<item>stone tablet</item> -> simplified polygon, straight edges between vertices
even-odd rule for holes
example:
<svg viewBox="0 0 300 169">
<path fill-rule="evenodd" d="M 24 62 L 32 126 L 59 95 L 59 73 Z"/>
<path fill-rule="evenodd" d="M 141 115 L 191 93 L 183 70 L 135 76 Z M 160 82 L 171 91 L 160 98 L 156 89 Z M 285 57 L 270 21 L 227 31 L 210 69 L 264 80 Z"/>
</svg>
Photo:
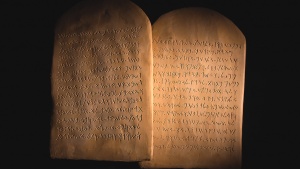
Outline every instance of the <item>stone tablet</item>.
<svg viewBox="0 0 300 169">
<path fill-rule="evenodd" d="M 52 91 L 54 110 L 52 119 L 50 149 L 52 158 L 77 159 L 121 161 L 133 161 L 150 160 L 152 152 L 152 104 L 153 65 L 151 24 L 148 18 L 142 10 L 130 1 L 124 0 L 99 0 L 93 1 L 87 0 L 78 4 L 63 15 L 56 26 L 52 73 Z"/>
<path fill-rule="evenodd" d="M 153 105 L 154 116 L 153 127 L 153 159 L 147 162 L 140 162 L 142 168 L 241 168 L 242 138 L 242 126 L 245 68 L 245 58 L 246 44 L 244 35 L 241 32 L 232 22 L 217 12 L 203 8 L 184 8 L 172 11 L 162 16 L 154 23 L 152 32 L 153 36 Z"/>
</svg>

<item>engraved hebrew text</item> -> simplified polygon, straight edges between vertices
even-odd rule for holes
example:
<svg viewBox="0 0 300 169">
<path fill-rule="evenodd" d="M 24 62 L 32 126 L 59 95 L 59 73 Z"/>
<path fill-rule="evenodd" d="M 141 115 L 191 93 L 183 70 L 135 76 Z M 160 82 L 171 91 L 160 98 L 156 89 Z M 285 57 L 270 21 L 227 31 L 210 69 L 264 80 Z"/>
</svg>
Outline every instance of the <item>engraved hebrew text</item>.
<svg viewBox="0 0 300 169">
<path fill-rule="evenodd" d="M 66 139 L 107 140 L 122 141 L 126 141 L 134 139 L 139 140 L 143 136 L 139 131 L 140 127 L 139 124 L 143 119 L 142 111 L 144 111 L 142 103 L 144 101 L 143 94 L 144 93 L 142 76 L 141 72 L 143 68 L 140 63 L 140 59 L 135 55 L 139 53 L 139 42 L 127 42 L 123 39 L 132 40 L 139 34 L 140 27 L 133 27 L 131 28 L 112 30 L 106 30 L 95 32 L 85 32 L 77 34 L 59 34 L 59 51 L 61 56 L 59 62 L 55 79 L 58 86 L 56 89 L 57 93 L 54 97 L 58 100 L 55 104 L 59 108 L 57 112 L 58 118 L 56 123 L 62 125 L 58 125 L 57 130 L 61 133 L 56 136 L 56 140 Z M 78 62 L 73 62 L 73 60 L 83 60 Z M 122 31 L 126 36 L 120 35 Z M 77 40 L 69 40 L 72 37 Z M 72 134 L 75 130 L 77 134 Z M 105 43 L 101 42 L 105 39 Z"/>
<path fill-rule="evenodd" d="M 240 107 L 237 101 L 241 99 L 237 93 L 240 92 L 240 81 L 236 78 L 239 71 L 239 60 L 235 55 L 235 51 L 243 49 L 241 44 L 221 42 L 177 40 L 165 41 L 154 39 L 153 41 L 156 52 L 154 55 L 154 88 L 154 119 L 155 141 L 154 149 L 162 150 L 163 149 L 175 150 L 194 151 L 199 153 L 203 152 L 214 151 L 225 153 L 231 153 L 235 151 L 235 133 L 237 129 L 235 125 L 237 118 L 237 109 Z M 166 145 L 160 143 L 172 143 Z"/>
</svg>

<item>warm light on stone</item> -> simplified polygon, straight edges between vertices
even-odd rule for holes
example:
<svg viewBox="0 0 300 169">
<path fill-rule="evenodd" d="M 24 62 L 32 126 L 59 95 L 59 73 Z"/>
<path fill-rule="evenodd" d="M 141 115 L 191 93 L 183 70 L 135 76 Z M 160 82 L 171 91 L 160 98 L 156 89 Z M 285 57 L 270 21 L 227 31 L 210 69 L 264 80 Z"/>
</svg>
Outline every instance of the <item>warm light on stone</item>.
<svg viewBox="0 0 300 169">
<path fill-rule="evenodd" d="M 196 7 L 178 9 L 162 15 L 152 26 L 147 16 L 138 6 L 127 0 L 89 0 L 79 3 L 62 16 L 57 25 L 55 35 L 52 74 L 52 92 L 54 107 L 52 119 L 50 147 L 52 158 L 97 160 L 112 161 L 138 161 L 141 168 L 241 168 L 242 150 L 242 134 L 246 44 L 245 37 L 233 22 L 217 12 L 209 9 Z"/>
<path fill-rule="evenodd" d="M 143 11 L 134 4 L 126 0 L 103 0 L 101 1 L 84 1 L 71 9 L 61 18 L 56 26 L 52 73 L 52 93 L 54 104 L 54 111 L 52 120 L 51 139 L 51 157 L 55 158 L 124 161 L 133 161 L 150 160 L 152 152 L 152 72 L 152 38 L 150 21 Z"/>
<path fill-rule="evenodd" d="M 185 8 L 170 12 L 160 17 L 153 25 L 153 93 L 154 97 L 153 104 L 153 112 L 154 116 L 153 127 L 154 142 L 153 147 L 153 159 L 149 162 L 140 162 L 142 168 L 241 168 L 242 142 L 242 126 L 245 68 L 245 52 L 246 48 L 245 38 L 238 28 L 229 20 L 217 12 L 203 8 Z"/>
</svg>

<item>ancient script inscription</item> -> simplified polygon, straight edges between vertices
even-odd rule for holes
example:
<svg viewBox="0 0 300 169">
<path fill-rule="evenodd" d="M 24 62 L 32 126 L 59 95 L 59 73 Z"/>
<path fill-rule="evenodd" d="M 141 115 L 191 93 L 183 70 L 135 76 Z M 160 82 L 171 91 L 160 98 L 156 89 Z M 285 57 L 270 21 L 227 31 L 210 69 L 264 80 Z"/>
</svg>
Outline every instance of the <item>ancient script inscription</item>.
<svg viewBox="0 0 300 169">
<path fill-rule="evenodd" d="M 52 94 L 54 102 L 54 109 L 51 133 L 51 157 L 56 158 L 83 159 L 121 161 L 138 161 L 151 159 L 152 148 L 152 59 L 151 26 L 149 20 L 139 8 L 130 2 L 122 0 L 87 1 L 75 7 L 63 16 L 57 27 L 56 31 L 52 75 Z"/>
<path fill-rule="evenodd" d="M 147 168 L 239 168 L 241 163 L 241 153 L 242 119 L 245 61 L 245 41 L 244 37 L 238 29 L 229 20 L 217 13 L 208 9 L 196 8 L 187 8 L 174 11 L 164 15 L 155 22 L 153 26 L 153 99 L 153 111 L 154 115 L 153 126 L 154 143 L 153 158 L 150 162 L 142 162 L 141 167 Z"/>
</svg>

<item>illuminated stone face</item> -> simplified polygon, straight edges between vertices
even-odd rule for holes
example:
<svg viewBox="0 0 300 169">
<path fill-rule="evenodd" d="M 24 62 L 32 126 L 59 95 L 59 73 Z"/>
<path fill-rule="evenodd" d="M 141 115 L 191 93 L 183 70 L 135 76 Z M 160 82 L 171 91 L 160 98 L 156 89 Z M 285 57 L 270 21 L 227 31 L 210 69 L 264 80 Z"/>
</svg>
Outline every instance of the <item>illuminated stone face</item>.
<svg viewBox="0 0 300 169">
<path fill-rule="evenodd" d="M 51 131 L 51 157 L 56 158 L 125 161 L 133 161 L 150 160 L 152 152 L 152 73 L 152 44 L 151 25 L 148 18 L 141 9 L 131 2 L 124 0 L 105 0 L 101 1 L 85 1 L 72 8 L 61 18 L 56 27 L 52 72 L 52 92 L 54 108 Z"/>
<path fill-rule="evenodd" d="M 140 162 L 141 168 L 240 168 L 241 164 L 242 142 L 242 129 L 244 86 L 245 66 L 245 56 L 246 44 L 244 36 L 236 26 L 228 19 L 216 12 L 202 8 L 185 8 L 170 12 L 160 17 L 153 25 L 153 111 L 154 118 L 153 123 L 153 159 L 149 162 Z"/>
<path fill-rule="evenodd" d="M 242 127 L 245 69 L 245 57 L 246 45 L 245 38 L 239 29 L 229 20 L 217 12 L 203 8 L 185 8 L 172 11 L 160 17 L 151 28 L 149 20 L 141 9 L 129 1 L 125 0 L 104 0 L 100 1 L 84 1 L 71 9 L 61 18 L 56 27 L 52 73 L 52 92 L 54 107 L 51 130 L 51 158 L 80 159 L 115 161 L 140 161 L 141 168 L 240 168 L 241 164 L 242 144 Z"/>
</svg>

